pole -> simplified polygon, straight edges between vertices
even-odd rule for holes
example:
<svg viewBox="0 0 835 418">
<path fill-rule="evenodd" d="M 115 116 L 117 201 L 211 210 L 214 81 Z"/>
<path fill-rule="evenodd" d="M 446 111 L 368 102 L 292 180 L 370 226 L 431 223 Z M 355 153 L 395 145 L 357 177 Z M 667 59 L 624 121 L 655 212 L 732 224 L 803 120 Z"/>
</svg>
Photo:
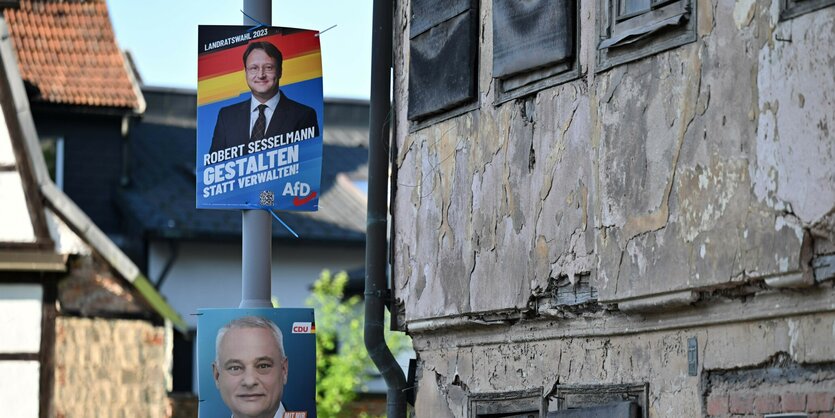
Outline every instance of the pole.
<svg viewBox="0 0 835 418">
<path fill-rule="evenodd" d="M 271 298 L 271 268 L 272 220 L 270 214 L 265 210 L 242 210 L 242 294 L 239 308 L 249 308 L 272 307 Z M 256 25 L 260 22 L 266 25 L 271 25 L 271 0 L 243 0 L 243 10 L 245 14 L 243 18 L 243 25 Z M 258 21 L 252 21 L 247 15 Z"/>
</svg>

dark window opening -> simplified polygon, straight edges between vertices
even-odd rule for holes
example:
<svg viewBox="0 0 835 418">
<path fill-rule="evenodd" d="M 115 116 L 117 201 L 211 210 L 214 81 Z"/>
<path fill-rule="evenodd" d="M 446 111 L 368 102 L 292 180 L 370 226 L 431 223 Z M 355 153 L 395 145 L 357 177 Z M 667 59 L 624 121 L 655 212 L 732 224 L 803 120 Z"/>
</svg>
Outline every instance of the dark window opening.
<svg viewBox="0 0 835 418">
<path fill-rule="evenodd" d="M 781 0 L 781 9 L 780 20 L 785 20 L 789 19 L 830 6 L 835 5 L 835 0 Z"/>
<path fill-rule="evenodd" d="M 528 94 L 579 77 L 579 70 L 577 56 L 577 2 L 573 0 L 537 0 L 522 2 L 514 0 L 493 0 L 493 77 L 498 80 L 497 102 L 502 102 Z"/>
<path fill-rule="evenodd" d="M 548 412 L 545 418 L 598 418 L 602 417 L 613 418 L 640 418 L 640 409 L 635 402 L 627 401 L 625 402 L 616 402 L 610 404 L 554 411 Z"/>
<path fill-rule="evenodd" d="M 184 335 L 179 332 L 174 332 L 173 356 L 172 385 L 173 392 L 196 392 L 196 386 L 193 381 L 194 375 L 194 357 L 195 331 L 190 331 L 188 335 Z"/>
<path fill-rule="evenodd" d="M 477 94 L 478 9 L 476 0 L 414 0 L 412 4 L 412 13 L 410 21 L 410 51 L 408 97 L 408 118 L 413 121 L 419 121 L 475 101 Z"/>
<path fill-rule="evenodd" d="M 639 384 L 585 385 L 558 385 L 546 399 L 547 409 L 547 418 L 576 418 L 599 417 L 605 416 L 613 418 L 648 418 L 648 383 Z"/>
<path fill-rule="evenodd" d="M 497 393 L 472 394 L 469 401 L 469 418 L 540 418 L 543 407 L 542 388 L 532 389 L 532 390 Z"/>
<path fill-rule="evenodd" d="M 63 189 L 64 177 L 64 139 L 61 137 L 41 137 L 40 141 L 41 149 L 47 168 L 50 177 L 59 189 Z"/>
<path fill-rule="evenodd" d="M 605 70 L 613 66 L 639 59 L 669 49 L 692 42 L 696 40 L 696 13 L 694 0 L 601 0 L 601 16 L 600 41 L 598 45 L 598 71 Z"/>
</svg>

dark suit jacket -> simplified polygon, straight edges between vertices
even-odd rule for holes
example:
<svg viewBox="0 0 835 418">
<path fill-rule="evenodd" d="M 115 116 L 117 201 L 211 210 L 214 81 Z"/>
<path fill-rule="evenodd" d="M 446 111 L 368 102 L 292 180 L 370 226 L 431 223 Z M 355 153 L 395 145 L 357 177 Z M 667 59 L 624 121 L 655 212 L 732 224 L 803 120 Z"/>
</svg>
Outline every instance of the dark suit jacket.
<svg viewBox="0 0 835 418">
<path fill-rule="evenodd" d="M 210 152 L 216 151 L 235 146 L 248 143 L 250 135 L 250 98 L 244 101 L 220 109 L 214 131 Z M 280 91 L 281 97 L 266 130 L 265 138 L 311 127 L 315 127 L 315 136 L 319 135 L 317 116 L 315 110 L 288 98 Z M 248 149 L 244 146 L 244 154 L 248 154 Z"/>
</svg>

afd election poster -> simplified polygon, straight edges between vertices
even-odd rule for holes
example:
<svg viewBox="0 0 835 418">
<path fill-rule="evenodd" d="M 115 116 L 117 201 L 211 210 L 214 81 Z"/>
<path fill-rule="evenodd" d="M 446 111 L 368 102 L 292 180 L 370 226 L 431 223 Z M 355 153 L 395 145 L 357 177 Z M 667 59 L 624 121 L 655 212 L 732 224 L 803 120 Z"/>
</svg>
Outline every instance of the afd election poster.
<svg viewBox="0 0 835 418">
<path fill-rule="evenodd" d="M 312 308 L 254 308 L 250 309 L 198 309 L 197 347 L 199 418 L 222 418 L 252 416 L 288 418 L 316 418 L 315 394 L 316 388 L 316 347 L 314 313 Z"/>
<path fill-rule="evenodd" d="M 196 170 L 196 207 L 219 209 L 264 209 L 298 211 L 318 211 L 322 157 L 322 127 L 323 105 L 321 55 L 318 31 L 278 27 L 218 26 L 200 25 L 198 31 L 197 147 Z"/>
</svg>

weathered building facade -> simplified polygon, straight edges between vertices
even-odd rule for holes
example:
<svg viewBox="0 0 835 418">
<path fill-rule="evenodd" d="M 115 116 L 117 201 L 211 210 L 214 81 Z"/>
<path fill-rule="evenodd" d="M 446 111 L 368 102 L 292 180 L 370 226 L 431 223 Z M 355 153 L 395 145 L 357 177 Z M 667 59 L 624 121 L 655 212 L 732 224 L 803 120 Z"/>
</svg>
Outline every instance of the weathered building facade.
<svg viewBox="0 0 835 418">
<path fill-rule="evenodd" d="M 832 417 L 835 386 L 835 144 L 831 130 L 835 123 L 835 8 L 832 1 L 804 0 L 551 1 L 453 0 L 399 1 L 395 9 L 394 74 L 393 284 L 402 326 L 412 337 L 418 354 L 416 412 L 417 417 L 551 416 L 674 417 L 763 416 L 780 412 Z"/>
</svg>

